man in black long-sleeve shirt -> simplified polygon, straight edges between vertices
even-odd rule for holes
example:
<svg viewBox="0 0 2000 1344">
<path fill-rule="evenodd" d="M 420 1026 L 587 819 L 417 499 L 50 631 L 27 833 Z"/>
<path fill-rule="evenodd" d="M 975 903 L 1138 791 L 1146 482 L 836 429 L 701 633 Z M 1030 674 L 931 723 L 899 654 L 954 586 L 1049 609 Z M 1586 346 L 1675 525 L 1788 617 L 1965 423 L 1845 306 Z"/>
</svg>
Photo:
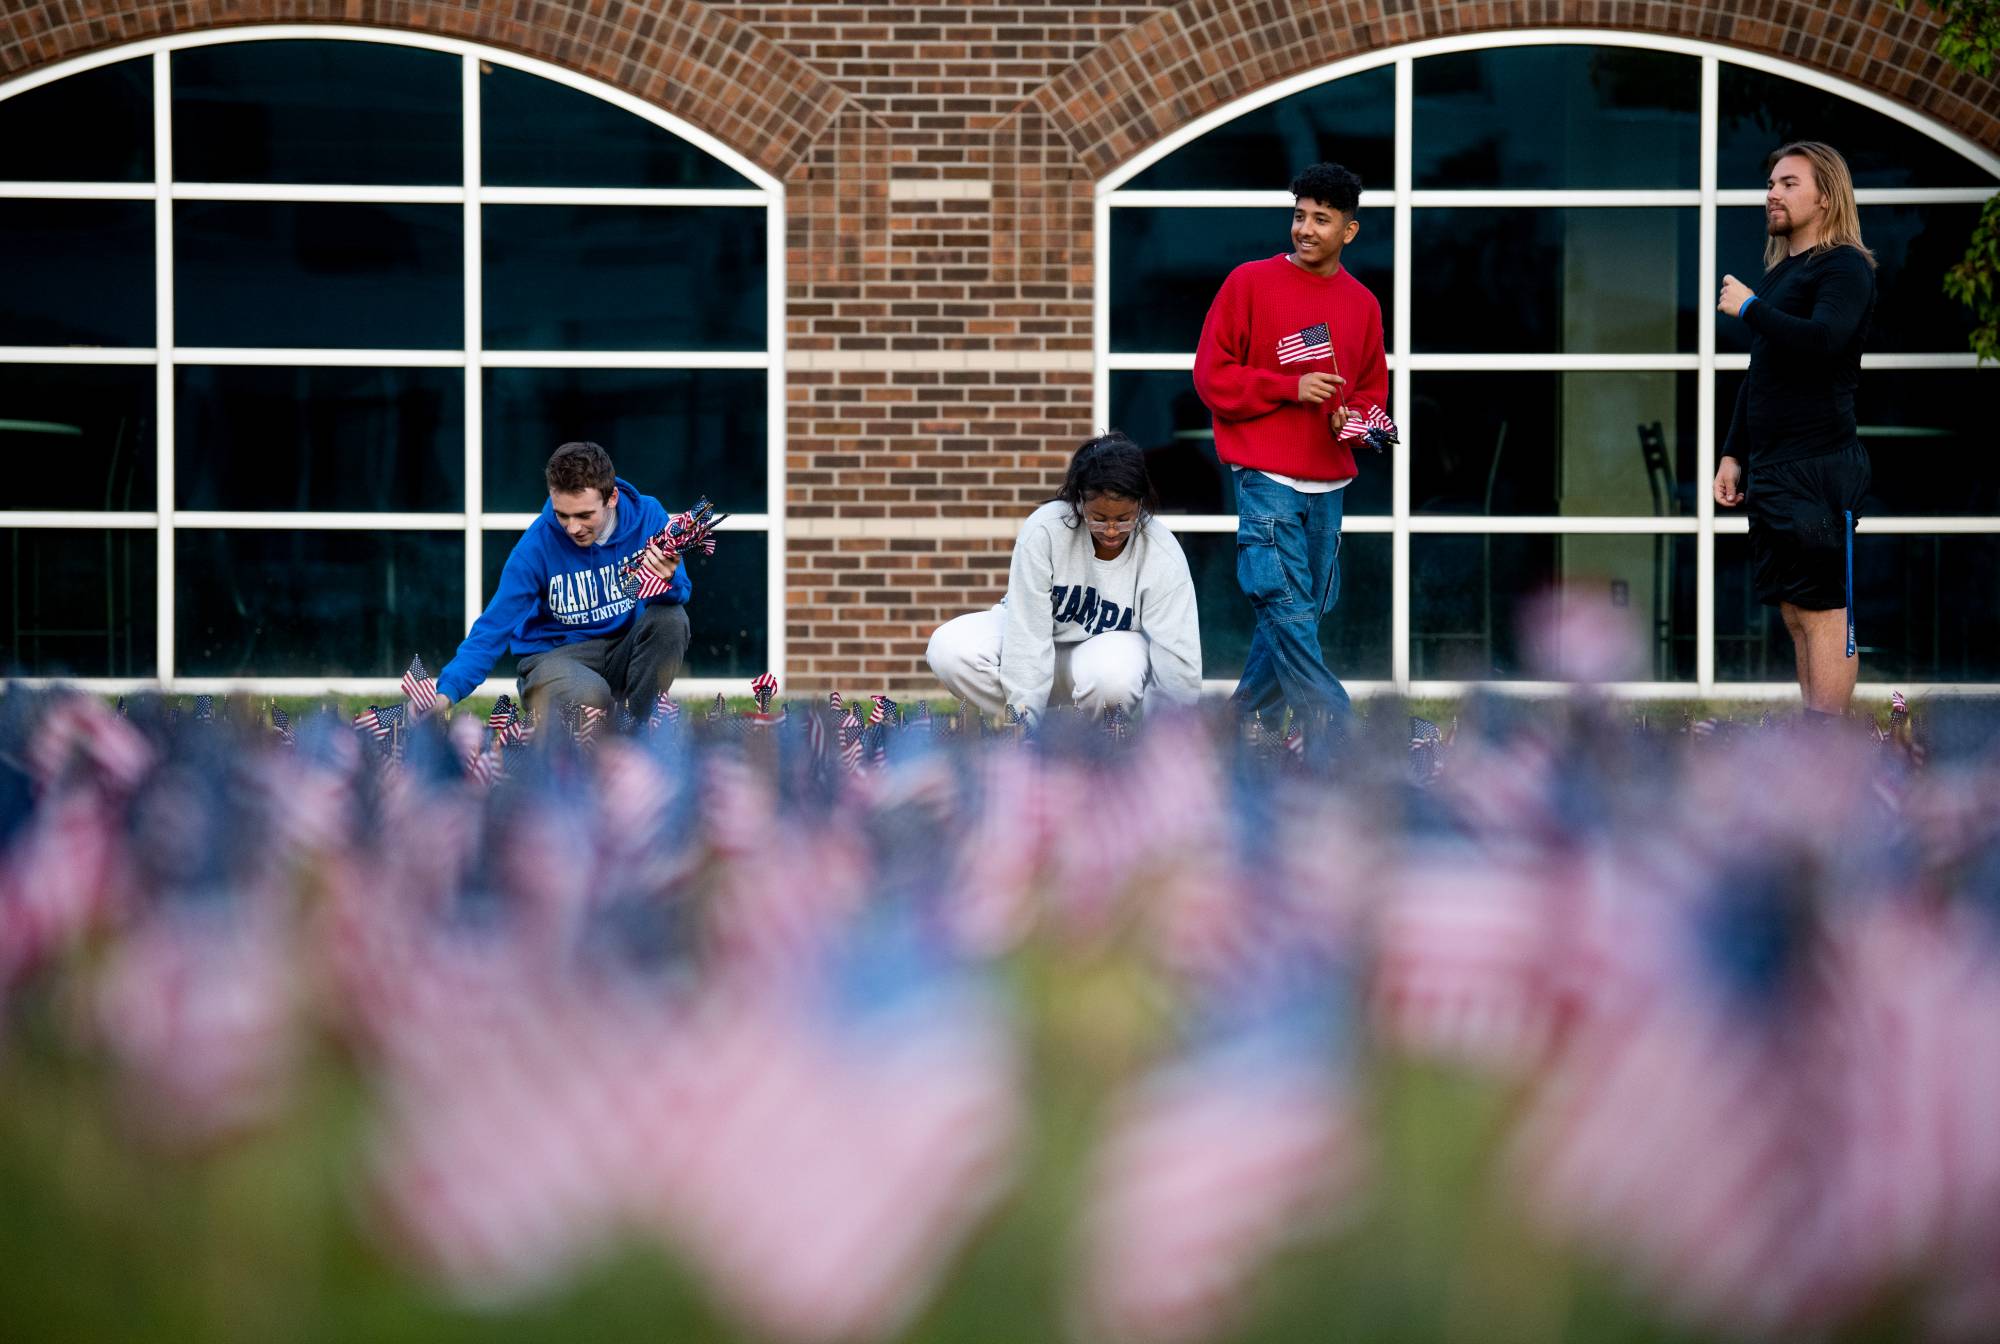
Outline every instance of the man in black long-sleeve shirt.
<svg viewBox="0 0 2000 1344">
<path fill-rule="evenodd" d="M 1755 593 L 1762 603 L 1778 607 L 1794 643 L 1799 681 L 1808 718 L 1844 714 L 1858 674 L 1849 621 L 1852 528 L 1872 479 L 1867 453 L 1856 437 L 1854 402 L 1861 352 L 1875 303 L 1874 259 L 1861 240 L 1851 176 L 1838 151 L 1814 141 L 1783 146 L 1768 159 L 1766 273 L 1758 292 L 1725 275 L 1718 309 L 1743 321 L 1753 337 L 1749 373 L 1739 394 L 1713 487 L 1716 502 L 1728 508 L 1748 500 Z"/>
</svg>

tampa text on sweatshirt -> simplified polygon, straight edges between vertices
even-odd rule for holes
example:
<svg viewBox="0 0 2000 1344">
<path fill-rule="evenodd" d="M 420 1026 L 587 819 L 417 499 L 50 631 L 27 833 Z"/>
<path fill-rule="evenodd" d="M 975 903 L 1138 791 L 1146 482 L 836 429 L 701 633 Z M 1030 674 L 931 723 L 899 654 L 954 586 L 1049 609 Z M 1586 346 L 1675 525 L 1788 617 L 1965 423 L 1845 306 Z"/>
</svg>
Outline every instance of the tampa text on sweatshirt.
<svg viewBox="0 0 2000 1344">
<path fill-rule="evenodd" d="M 1217 456 L 1225 463 L 1311 481 L 1345 481 L 1358 474 L 1350 446 L 1335 440 L 1328 416 L 1343 406 L 1356 415 L 1371 407 L 1387 410 L 1388 381 L 1379 302 L 1343 267 L 1330 276 L 1313 275 L 1281 255 L 1240 265 L 1227 276 L 1205 319 L 1194 366 L 1194 387 L 1212 414 Z M 1332 400 L 1315 407 L 1296 401 L 1300 377 L 1311 372 L 1337 373 L 1347 380 Z"/>
<path fill-rule="evenodd" d="M 506 561 L 496 593 L 438 677 L 438 691 L 454 703 L 477 688 L 504 650 L 527 656 L 581 640 L 622 633 L 632 623 L 639 602 L 623 593 L 618 584 L 619 567 L 642 551 L 649 538 L 665 527 L 669 516 L 661 503 L 618 478 L 618 517 L 611 536 L 584 548 L 574 543 L 556 520 L 552 502 L 545 502 L 539 517 L 527 528 Z M 681 564 L 667 591 L 648 602 L 685 604 L 692 591 L 686 563 Z"/>
<path fill-rule="evenodd" d="M 1854 402 L 1863 345 L 1875 305 L 1874 272 L 1866 257 L 1854 247 L 1838 246 L 1786 257 L 1764 275 L 1753 300 L 1739 313 L 1752 338 L 1749 372 L 1740 389 L 1721 456 L 1735 457 L 1744 466 L 1767 466 L 1843 450 L 1856 441 Z"/>
<path fill-rule="evenodd" d="M 1191 703 L 1200 697 L 1201 651 L 1194 588 L 1185 556 L 1172 532 L 1156 517 L 1148 517 L 1113 560 L 1097 559 L 1088 529 L 1074 519 L 1070 504 L 1056 500 L 1040 507 L 1027 519 L 1015 543 L 1006 598 L 1000 669 L 1005 701 L 1025 718 L 1034 719 L 1045 712 L 1054 680 L 1056 644 L 1077 642 L 1110 630 L 1136 631 L 1148 638 L 1152 690 L 1173 703 Z"/>
</svg>

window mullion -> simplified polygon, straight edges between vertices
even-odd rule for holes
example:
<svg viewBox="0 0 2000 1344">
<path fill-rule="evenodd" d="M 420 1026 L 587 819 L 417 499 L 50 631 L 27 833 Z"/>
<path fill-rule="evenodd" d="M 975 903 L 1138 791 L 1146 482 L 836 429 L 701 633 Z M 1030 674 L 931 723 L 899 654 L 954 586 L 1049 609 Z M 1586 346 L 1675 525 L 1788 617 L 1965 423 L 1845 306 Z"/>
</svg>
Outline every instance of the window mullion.
<svg viewBox="0 0 2000 1344">
<path fill-rule="evenodd" d="M 1701 199 L 1698 228 L 1697 310 L 1698 356 L 1696 431 L 1697 453 L 1695 489 L 1698 525 L 1696 548 L 1696 680 L 1700 695 L 1712 695 L 1715 684 L 1715 513 L 1712 492 L 1707 488 L 1716 471 L 1717 447 L 1715 440 L 1716 314 L 1710 310 L 1706 297 L 1717 292 L 1717 188 L 1716 155 L 1719 126 L 1719 62 L 1714 55 L 1702 56 L 1699 157 Z"/>
<path fill-rule="evenodd" d="M 1392 521 L 1391 680 L 1397 691 L 1407 694 L 1411 681 L 1411 587 L 1410 526 L 1411 460 L 1415 447 L 1412 431 L 1410 354 L 1413 328 L 1412 304 L 1413 62 L 1407 54 L 1396 61 L 1394 141 L 1394 185 L 1392 264 L 1392 326 L 1390 348 L 1398 357 L 1392 372 L 1392 401 L 1402 438 L 1392 462 Z"/>
<path fill-rule="evenodd" d="M 463 186 L 464 386 L 464 500 L 463 615 L 468 629 L 483 608 L 483 380 L 482 225 L 480 191 L 482 178 L 479 58 L 469 54 L 462 57 Z"/>
<path fill-rule="evenodd" d="M 153 95 L 155 248 L 156 490 L 156 676 L 163 692 L 173 690 L 175 667 L 176 588 L 173 513 L 175 502 L 175 366 L 171 355 L 174 338 L 174 272 L 172 170 L 171 53 L 163 49 L 152 54 Z"/>
</svg>

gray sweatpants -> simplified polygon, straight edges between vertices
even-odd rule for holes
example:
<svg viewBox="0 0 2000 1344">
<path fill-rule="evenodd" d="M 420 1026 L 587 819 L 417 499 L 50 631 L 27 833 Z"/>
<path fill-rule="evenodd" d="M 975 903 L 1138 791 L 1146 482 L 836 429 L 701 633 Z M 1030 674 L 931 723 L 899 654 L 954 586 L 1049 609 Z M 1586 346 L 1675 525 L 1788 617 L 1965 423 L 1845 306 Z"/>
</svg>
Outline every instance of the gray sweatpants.
<svg viewBox="0 0 2000 1344">
<path fill-rule="evenodd" d="M 522 658 L 518 665 L 518 684 L 522 699 L 537 723 L 544 723 L 564 701 L 609 710 L 617 703 L 624 703 L 637 719 L 645 720 L 657 695 L 668 688 L 679 674 L 690 640 L 690 625 L 684 604 L 656 602 L 641 606 L 637 616 L 622 634 L 581 640 Z"/>
</svg>

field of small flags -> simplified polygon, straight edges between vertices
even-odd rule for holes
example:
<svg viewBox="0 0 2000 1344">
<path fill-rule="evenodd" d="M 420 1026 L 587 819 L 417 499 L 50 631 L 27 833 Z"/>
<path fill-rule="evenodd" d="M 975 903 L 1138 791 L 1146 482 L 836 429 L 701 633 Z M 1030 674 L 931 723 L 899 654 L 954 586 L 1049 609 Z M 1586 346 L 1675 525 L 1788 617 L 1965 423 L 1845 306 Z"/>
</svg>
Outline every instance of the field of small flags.
<svg viewBox="0 0 2000 1344">
<path fill-rule="evenodd" d="M 788 700 L 769 674 L 748 684 L 749 708 L 658 699 L 643 715 L 565 708 L 532 725 L 512 700 L 445 718 L 421 662 L 396 705 L 344 710 L 10 689 L 0 704 L 0 1321 L 19 1339 L 1020 1341 L 1985 1340 L 2000 1338 L 2000 720 L 1990 702 L 1895 703 L 1883 728 L 1828 731 L 1646 714 L 1596 701 L 1471 700 L 1438 723 L 1377 701 L 1339 752 L 1307 750 L 1289 726 L 1194 715 L 998 726 L 882 695 Z"/>
</svg>

